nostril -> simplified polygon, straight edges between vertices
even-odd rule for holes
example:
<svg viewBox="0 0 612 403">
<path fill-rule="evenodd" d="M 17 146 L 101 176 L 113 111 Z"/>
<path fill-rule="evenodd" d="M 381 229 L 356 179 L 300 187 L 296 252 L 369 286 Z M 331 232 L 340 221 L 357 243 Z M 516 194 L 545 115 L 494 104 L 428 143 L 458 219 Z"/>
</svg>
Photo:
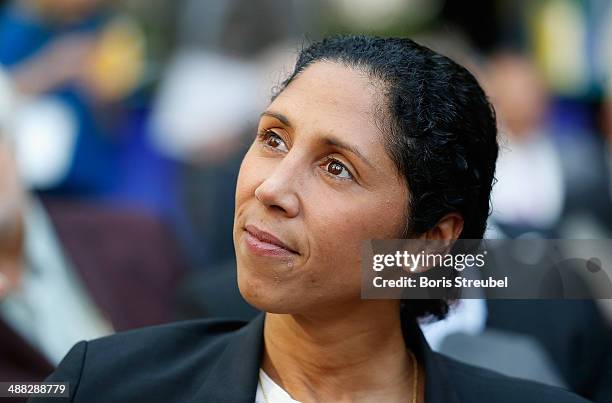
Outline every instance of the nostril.
<svg viewBox="0 0 612 403">
<path fill-rule="evenodd" d="M 275 210 L 277 210 L 284 213 L 287 211 L 285 209 L 278 205 L 272 205 L 269 207 Z"/>
</svg>

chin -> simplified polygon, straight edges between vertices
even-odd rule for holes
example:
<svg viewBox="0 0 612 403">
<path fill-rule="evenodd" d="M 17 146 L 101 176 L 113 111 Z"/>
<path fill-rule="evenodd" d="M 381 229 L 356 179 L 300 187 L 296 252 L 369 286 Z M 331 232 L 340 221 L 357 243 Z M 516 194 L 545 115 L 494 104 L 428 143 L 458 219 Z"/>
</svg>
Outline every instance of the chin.
<svg viewBox="0 0 612 403">
<path fill-rule="evenodd" d="M 272 284 L 265 279 L 255 278 L 247 274 L 240 274 L 240 270 L 238 270 L 238 285 L 240 293 L 247 303 L 257 309 L 264 312 L 280 314 L 289 314 L 293 312 L 291 299 L 281 290 L 278 284 Z"/>
</svg>

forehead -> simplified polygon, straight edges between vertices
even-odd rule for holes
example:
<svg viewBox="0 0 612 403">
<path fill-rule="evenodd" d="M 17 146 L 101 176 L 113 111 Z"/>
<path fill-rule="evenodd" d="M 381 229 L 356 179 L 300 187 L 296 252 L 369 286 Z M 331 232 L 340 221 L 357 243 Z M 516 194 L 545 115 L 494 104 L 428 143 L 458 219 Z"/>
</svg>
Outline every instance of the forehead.
<svg viewBox="0 0 612 403">
<path fill-rule="evenodd" d="M 271 104 L 270 108 L 287 114 L 296 126 L 303 125 L 341 135 L 366 136 L 373 140 L 380 140 L 380 132 L 376 124 L 375 118 L 380 105 L 380 92 L 374 81 L 369 78 L 365 72 L 333 62 L 318 62 L 308 67 L 289 84 Z"/>
</svg>

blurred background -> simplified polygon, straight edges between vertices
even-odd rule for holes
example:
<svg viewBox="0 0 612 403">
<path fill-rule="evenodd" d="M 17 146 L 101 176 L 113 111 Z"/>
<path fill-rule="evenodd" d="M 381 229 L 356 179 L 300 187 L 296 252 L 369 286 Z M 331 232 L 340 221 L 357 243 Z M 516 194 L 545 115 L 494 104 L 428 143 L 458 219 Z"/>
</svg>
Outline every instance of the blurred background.
<svg viewBox="0 0 612 403">
<path fill-rule="evenodd" d="M 135 327 L 181 319 L 221 315 L 250 318 L 255 312 L 241 301 L 234 283 L 232 231 L 235 182 L 241 160 L 255 133 L 259 114 L 291 67 L 299 49 L 313 40 L 338 32 L 407 36 L 462 63 L 477 76 L 497 110 L 501 147 L 489 237 L 611 238 L 612 221 L 612 2 L 601 0 L 115 0 L 3 0 L 0 7 L 0 380 L 42 380 L 76 341 Z M 567 387 L 593 400 L 612 402 L 612 312 L 607 301 L 561 301 L 547 305 L 480 305 L 458 312 L 459 330 L 480 334 L 489 326 L 536 340 L 551 373 L 546 381 Z"/>
</svg>

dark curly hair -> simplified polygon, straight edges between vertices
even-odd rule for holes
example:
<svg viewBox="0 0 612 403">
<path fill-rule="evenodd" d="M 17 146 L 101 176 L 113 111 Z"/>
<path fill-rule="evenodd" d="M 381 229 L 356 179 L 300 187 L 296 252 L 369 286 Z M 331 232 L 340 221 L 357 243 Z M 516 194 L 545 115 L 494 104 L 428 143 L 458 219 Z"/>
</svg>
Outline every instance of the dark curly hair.
<svg viewBox="0 0 612 403">
<path fill-rule="evenodd" d="M 376 119 L 385 139 L 386 149 L 402 177 L 406 180 L 410 195 L 408 208 L 409 218 L 402 237 L 407 238 L 421 234 L 433 228 L 445 214 L 456 211 L 463 217 L 464 226 L 459 238 L 470 239 L 482 239 L 490 211 L 490 196 L 498 150 L 495 113 L 484 92 L 472 74 L 454 61 L 408 39 L 361 36 L 334 36 L 312 44 L 301 51 L 293 72 L 281 85 L 277 94 L 289 85 L 302 71 L 315 62 L 324 61 L 336 62 L 364 72 L 381 85 L 385 101 Z M 403 300 L 401 306 L 402 316 L 407 319 L 430 315 L 441 318 L 448 312 L 447 300 Z"/>
</svg>

